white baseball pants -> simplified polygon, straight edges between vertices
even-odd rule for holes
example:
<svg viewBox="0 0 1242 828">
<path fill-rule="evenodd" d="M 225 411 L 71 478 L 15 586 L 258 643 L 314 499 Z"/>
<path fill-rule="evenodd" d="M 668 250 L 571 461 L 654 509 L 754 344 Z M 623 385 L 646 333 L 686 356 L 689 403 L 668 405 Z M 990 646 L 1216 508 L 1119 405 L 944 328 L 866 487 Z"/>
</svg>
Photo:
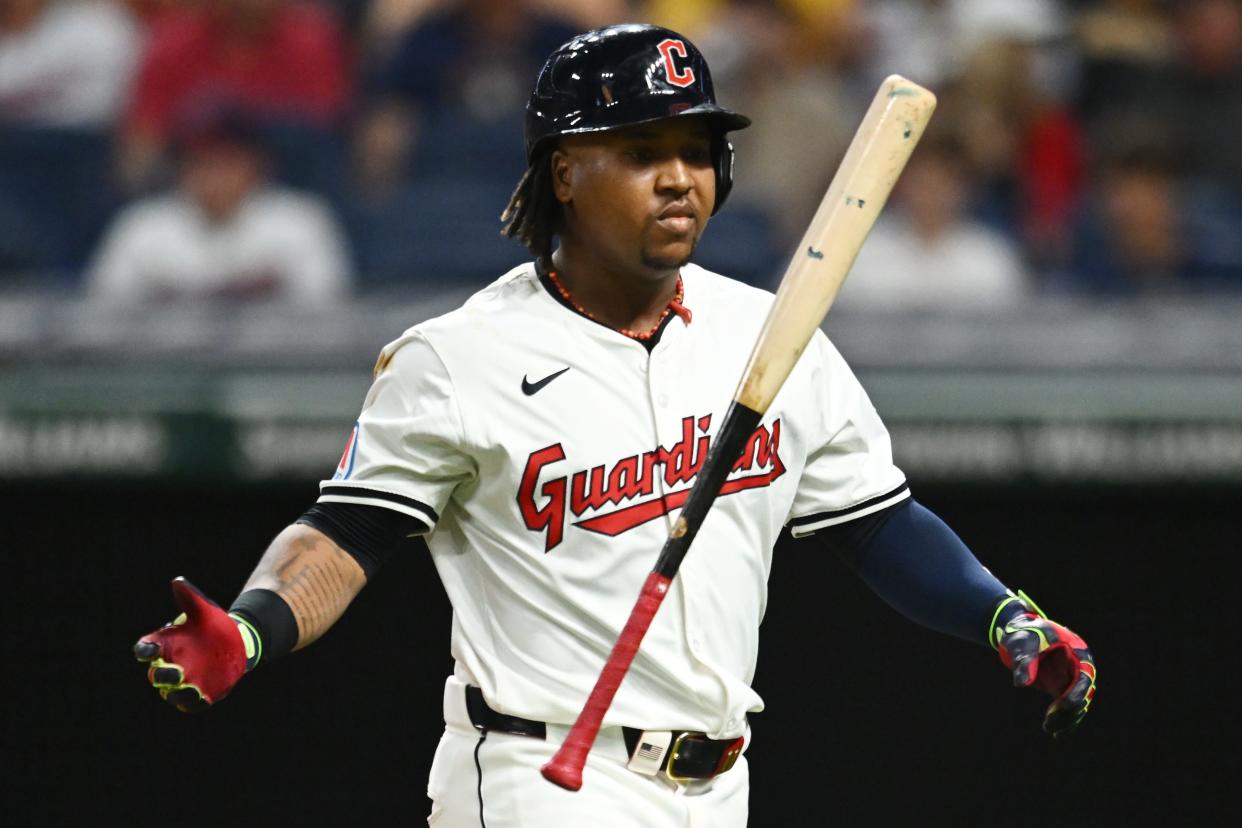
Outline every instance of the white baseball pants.
<svg viewBox="0 0 1242 828">
<path fill-rule="evenodd" d="M 435 828 L 638 828 L 745 828 L 748 812 L 748 770 L 745 755 L 729 771 L 713 779 L 681 785 L 663 775 L 645 776 L 625 767 L 628 757 L 619 727 L 602 729 L 585 767 L 582 790 L 569 793 L 541 777 L 540 767 L 551 758 L 569 728 L 550 726 L 547 740 L 494 732 L 482 735 L 471 725 L 466 709 L 463 685 L 450 678 L 445 696 L 445 730 L 434 757 L 427 790 L 433 804 L 427 823 Z"/>
</svg>

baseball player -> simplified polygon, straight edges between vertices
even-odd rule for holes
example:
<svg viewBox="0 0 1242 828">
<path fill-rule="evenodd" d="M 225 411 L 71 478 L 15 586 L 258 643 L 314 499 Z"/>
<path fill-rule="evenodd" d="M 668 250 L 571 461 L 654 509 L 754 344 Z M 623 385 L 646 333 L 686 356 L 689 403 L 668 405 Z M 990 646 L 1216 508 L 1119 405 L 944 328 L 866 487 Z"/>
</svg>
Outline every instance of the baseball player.
<svg viewBox="0 0 1242 828">
<path fill-rule="evenodd" d="M 590 32 L 563 44 L 545 63 L 527 107 L 526 148 L 529 165 L 504 214 L 505 230 L 534 256 L 444 316 L 416 325 L 381 351 L 371 388 L 335 474 L 310 510 L 274 540 L 228 613 L 179 578 L 172 587 L 183 616 L 139 640 L 134 650 L 163 697 L 184 711 L 220 700 L 248 670 L 316 640 L 333 624 L 387 556 L 410 550 L 409 536 L 424 536 L 453 607 L 452 644 L 455 668 L 444 687 L 445 729 L 430 772 L 431 824 L 439 826 L 741 826 L 747 822 L 747 715 L 764 707 L 751 685 L 773 547 L 784 526 L 842 556 L 883 599 L 921 624 L 995 648 L 1019 685 L 1037 685 L 1053 695 L 1043 727 L 1056 737 L 1076 727 L 1094 695 L 1095 669 L 1084 641 L 994 578 L 941 521 L 914 500 L 892 457 L 887 432 L 861 387 L 827 337 L 817 334 L 733 467 L 607 715 L 576 794 L 549 784 L 539 774 L 577 716 L 707 454 L 772 296 L 689 263 L 697 240 L 730 191 L 733 158 L 727 135 L 750 121 L 716 104 L 707 64 L 687 38 L 651 25 L 623 25 Z"/>
</svg>

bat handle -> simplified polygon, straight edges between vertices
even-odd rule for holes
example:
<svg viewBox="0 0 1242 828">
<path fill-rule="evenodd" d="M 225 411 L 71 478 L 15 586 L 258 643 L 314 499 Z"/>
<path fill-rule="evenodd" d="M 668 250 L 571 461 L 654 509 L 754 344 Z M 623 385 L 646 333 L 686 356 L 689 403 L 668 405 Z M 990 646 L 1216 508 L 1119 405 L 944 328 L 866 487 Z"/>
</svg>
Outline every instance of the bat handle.
<svg viewBox="0 0 1242 828">
<path fill-rule="evenodd" d="M 542 768 L 542 775 L 554 784 L 571 791 L 581 789 L 583 768 L 607 712 L 671 583 L 671 579 L 653 570 L 648 576 L 627 622 L 612 650 L 606 664 L 601 672 L 589 697 L 566 738 L 553 757 Z"/>
</svg>

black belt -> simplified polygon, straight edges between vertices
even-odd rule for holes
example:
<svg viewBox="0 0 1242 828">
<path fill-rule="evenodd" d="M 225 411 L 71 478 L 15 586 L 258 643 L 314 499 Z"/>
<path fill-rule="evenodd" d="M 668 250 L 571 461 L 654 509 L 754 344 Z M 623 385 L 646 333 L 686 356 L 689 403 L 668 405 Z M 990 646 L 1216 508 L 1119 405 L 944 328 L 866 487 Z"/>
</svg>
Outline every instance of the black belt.
<svg viewBox="0 0 1242 828">
<path fill-rule="evenodd" d="M 675 780 L 711 778 L 732 768 L 745 745 L 743 736 L 730 740 L 713 740 L 702 733 L 685 731 L 674 731 L 669 749 L 665 751 L 659 769 Z M 467 712 L 474 727 L 481 731 L 493 731 L 546 740 L 546 724 L 541 722 L 499 713 L 487 706 L 480 688 L 468 685 L 466 689 Z M 650 745 L 640 744 L 643 730 L 623 726 L 623 735 L 628 755 L 632 758 L 638 749 L 650 749 Z"/>
</svg>

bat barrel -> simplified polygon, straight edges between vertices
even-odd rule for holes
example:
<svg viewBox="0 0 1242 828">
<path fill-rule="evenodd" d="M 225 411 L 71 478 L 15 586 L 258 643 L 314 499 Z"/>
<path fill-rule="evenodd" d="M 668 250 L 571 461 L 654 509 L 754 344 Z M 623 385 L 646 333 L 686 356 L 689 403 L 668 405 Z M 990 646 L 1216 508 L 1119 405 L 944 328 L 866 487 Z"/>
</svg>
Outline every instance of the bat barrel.
<svg viewBox="0 0 1242 828">
<path fill-rule="evenodd" d="M 765 411 L 827 313 L 904 166 L 918 142 L 937 104 L 932 92 L 895 74 L 881 84 L 783 277 L 774 302 L 745 371 L 735 399 L 755 410 Z"/>
</svg>

